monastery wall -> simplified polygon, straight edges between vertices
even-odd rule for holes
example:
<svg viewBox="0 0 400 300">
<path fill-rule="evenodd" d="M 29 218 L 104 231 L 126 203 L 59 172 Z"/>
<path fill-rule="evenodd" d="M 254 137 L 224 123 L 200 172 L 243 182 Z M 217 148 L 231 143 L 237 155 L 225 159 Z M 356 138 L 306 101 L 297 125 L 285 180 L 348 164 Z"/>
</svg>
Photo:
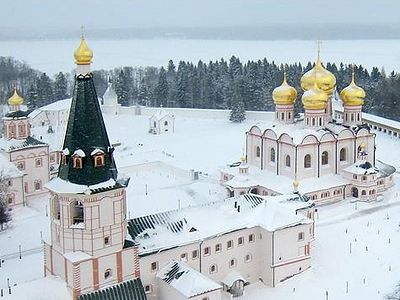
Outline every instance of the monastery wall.
<svg viewBox="0 0 400 300">
<path fill-rule="evenodd" d="M 176 117 L 192 118 L 211 119 L 229 119 L 230 114 L 230 110 L 204 109 L 177 108 L 176 108 L 163 108 L 168 114 L 172 114 Z M 152 117 L 151 116 L 159 112 L 160 108 L 158 107 L 142 107 L 138 110 L 137 110 L 135 106 L 126 107 L 122 105 L 119 110 L 119 114 L 133 115 L 137 114 L 140 110 L 140 115 Z M 246 111 L 246 120 L 272 120 L 274 116 L 274 112 L 258 111 Z"/>
</svg>

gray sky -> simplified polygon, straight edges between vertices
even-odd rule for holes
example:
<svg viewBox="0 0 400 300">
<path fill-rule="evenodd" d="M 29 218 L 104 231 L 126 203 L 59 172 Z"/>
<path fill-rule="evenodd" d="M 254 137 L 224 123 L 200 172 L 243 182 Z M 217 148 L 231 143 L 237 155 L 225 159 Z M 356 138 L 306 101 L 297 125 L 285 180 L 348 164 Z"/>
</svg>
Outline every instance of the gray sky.
<svg viewBox="0 0 400 300">
<path fill-rule="evenodd" d="M 230 26 L 257 26 L 281 24 L 310 24 L 339 23 L 376 24 L 400 23 L 398 16 L 400 9 L 400 0 L 289 0 L 189 0 L 46 0 L 2 0 L 1 4 L 0 17 L 0 28 L 7 31 L 11 30 L 22 31 L 30 29 L 48 31 L 79 30 L 81 23 L 89 30 L 117 28 L 160 27 L 207 27 Z"/>
</svg>

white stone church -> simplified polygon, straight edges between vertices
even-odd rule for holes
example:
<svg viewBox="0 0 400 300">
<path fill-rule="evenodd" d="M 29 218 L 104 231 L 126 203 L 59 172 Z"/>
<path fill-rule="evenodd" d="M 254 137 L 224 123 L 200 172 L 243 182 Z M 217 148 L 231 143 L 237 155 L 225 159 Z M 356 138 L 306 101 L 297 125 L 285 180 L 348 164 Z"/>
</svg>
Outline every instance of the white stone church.
<svg viewBox="0 0 400 300">
<path fill-rule="evenodd" d="M 318 54 L 318 58 L 313 68 L 302 76 L 301 83 L 304 92 L 301 97 L 304 113 L 295 116 L 294 105 L 297 99 L 297 90 L 287 83 L 286 74 L 284 74 L 283 83 L 272 92 L 275 105 L 275 121 L 266 128 L 252 126 L 246 134 L 246 154 L 240 166 L 224 169 L 221 173 L 221 180 L 226 187 L 228 196 L 235 196 L 251 192 L 260 195 L 281 195 L 291 191 L 293 180 L 301 193 L 307 195 L 318 204 L 342 200 L 348 197 L 354 197 L 359 200 L 368 201 L 377 199 L 377 195 L 393 185 L 393 175 L 395 168 L 375 159 L 375 137 L 368 125 L 362 123 L 362 108 L 366 94 L 364 90 L 355 84 L 354 69 L 351 83 L 338 94 L 336 90 L 336 79 L 333 74 L 324 68 Z M 343 118 L 339 120 L 333 119 L 332 101 L 341 101 L 343 105 Z"/>
</svg>

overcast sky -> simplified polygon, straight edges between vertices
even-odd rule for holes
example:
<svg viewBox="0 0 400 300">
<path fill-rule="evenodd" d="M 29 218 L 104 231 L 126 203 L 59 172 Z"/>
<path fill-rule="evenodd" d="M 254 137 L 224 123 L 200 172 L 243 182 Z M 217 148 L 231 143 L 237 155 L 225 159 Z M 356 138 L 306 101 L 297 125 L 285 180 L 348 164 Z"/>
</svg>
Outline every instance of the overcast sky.
<svg viewBox="0 0 400 300">
<path fill-rule="evenodd" d="M 385 24 L 391 23 L 399 24 L 400 0 L 268 0 L 123 0 L 2 0 L 0 6 L 0 27 L 4 30 L 14 30 L 39 29 L 45 31 L 72 30 L 79 30 L 82 23 L 89 30 L 112 28 L 165 27 L 207 27 L 230 26 L 258 26 L 280 24 L 330 23 Z"/>
</svg>

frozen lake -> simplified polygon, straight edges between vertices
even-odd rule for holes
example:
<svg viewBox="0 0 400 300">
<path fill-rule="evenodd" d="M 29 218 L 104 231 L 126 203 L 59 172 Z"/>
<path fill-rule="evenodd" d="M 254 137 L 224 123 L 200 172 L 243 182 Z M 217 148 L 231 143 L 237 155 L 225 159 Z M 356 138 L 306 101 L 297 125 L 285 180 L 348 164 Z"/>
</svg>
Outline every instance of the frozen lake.
<svg viewBox="0 0 400 300">
<path fill-rule="evenodd" d="M 94 52 L 94 58 L 93 69 L 110 69 L 120 66 L 166 66 L 169 59 L 173 59 L 176 65 L 179 60 L 196 62 L 200 59 L 204 61 L 224 59 L 228 59 L 233 55 L 238 56 L 243 61 L 261 59 L 266 56 L 268 60 L 280 63 L 306 62 L 315 60 L 317 46 L 315 41 L 261 41 L 227 40 L 183 40 L 165 39 L 143 40 L 92 40 L 88 37 L 89 43 Z M 322 50 L 321 55 L 324 62 L 349 63 L 361 64 L 369 68 L 375 66 L 384 67 L 387 73 L 393 70 L 400 71 L 400 40 L 330 40 L 322 42 Z M 25 61 L 33 67 L 49 74 L 53 74 L 59 71 L 71 71 L 74 67 L 72 54 L 79 41 L 75 40 L 27 41 L 0 41 L 0 56 L 12 56 L 17 59 Z"/>
</svg>

